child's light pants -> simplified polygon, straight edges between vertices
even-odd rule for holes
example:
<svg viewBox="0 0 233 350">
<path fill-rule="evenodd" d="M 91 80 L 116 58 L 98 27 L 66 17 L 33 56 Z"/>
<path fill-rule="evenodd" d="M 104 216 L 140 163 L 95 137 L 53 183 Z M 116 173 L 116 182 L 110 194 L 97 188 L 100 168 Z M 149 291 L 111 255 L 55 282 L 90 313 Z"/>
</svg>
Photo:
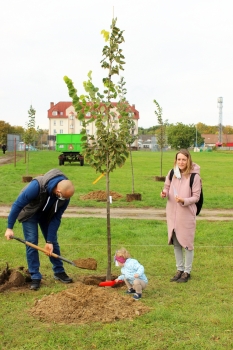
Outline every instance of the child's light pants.
<svg viewBox="0 0 233 350">
<path fill-rule="evenodd" d="M 146 283 L 142 280 L 138 278 L 136 278 L 133 283 L 133 285 L 127 280 L 126 279 L 124 280 L 126 285 L 128 289 L 132 288 L 135 289 L 136 293 L 142 294 L 142 290 L 146 288 L 147 283 Z"/>
</svg>

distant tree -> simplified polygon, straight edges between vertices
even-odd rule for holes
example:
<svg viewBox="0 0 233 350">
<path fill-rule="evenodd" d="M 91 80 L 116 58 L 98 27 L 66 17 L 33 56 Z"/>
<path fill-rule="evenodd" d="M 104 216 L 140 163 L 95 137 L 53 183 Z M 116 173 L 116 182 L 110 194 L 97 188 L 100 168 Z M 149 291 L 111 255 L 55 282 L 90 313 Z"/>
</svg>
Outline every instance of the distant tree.
<svg viewBox="0 0 233 350">
<path fill-rule="evenodd" d="M 36 129 L 35 128 L 35 117 L 36 111 L 31 105 L 29 110 L 28 111 L 28 122 L 26 122 L 26 127 L 24 131 L 23 138 L 25 145 L 29 146 L 28 147 L 28 153 L 27 170 L 27 174 L 28 176 L 29 166 L 29 154 L 30 146 L 35 140 L 37 133 Z"/>
<path fill-rule="evenodd" d="M 228 125 L 227 126 L 223 126 L 223 131 L 222 129 L 223 133 L 224 134 L 233 134 L 233 127 Z"/>
<path fill-rule="evenodd" d="M 216 134 L 217 131 L 218 133 L 218 127 L 217 125 L 213 126 L 210 126 L 200 122 L 196 124 L 197 129 L 200 134 Z"/>
<path fill-rule="evenodd" d="M 125 140 L 129 150 L 129 154 L 131 167 L 132 181 L 132 193 L 134 193 L 134 172 L 132 154 L 131 146 L 138 137 L 139 136 L 134 133 L 135 127 L 135 123 L 133 119 L 134 113 L 128 108 L 129 104 L 127 100 L 126 99 L 127 90 L 125 86 L 126 84 L 123 77 L 121 77 L 119 82 L 118 83 L 117 90 L 118 90 L 121 108 L 119 109 L 119 113 L 121 114 L 121 109 L 122 107 L 123 109 L 123 114 L 125 110 L 129 110 L 127 122 L 128 132 L 126 135 L 126 139 Z"/>
<path fill-rule="evenodd" d="M 195 145 L 196 137 L 196 126 L 192 124 L 193 125 L 185 125 L 182 123 L 177 123 L 176 125 L 172 124 L 170 124 L 167 128 L 167 134 L 168 140 L 167 138 L 168 143 L 171 147 L 176 149 L 178 150 L 182 148 L 186 148 L 192 147 Z M 198 145 L 203 143 L 205 141 L 204 140 L 199 132 L 197 132 L 197 137 L 198 135 L 197 141 Z"/>
<path fill-rule="evenodd" d="M 138 133 L 139 135 L 143 135 L 146 134 L 146 130 L 148 130 L 143 128 L 143 127 L 138 127 Z"/>
<path fill-rule="evenodd" d="M 21 137 L 24 133 L 24 128 L 21 126 L 12 126 L 12 131 L 11 129 L 12 134 L 14 134 L 21 135 Z"/>
<path fill-rule="evenodd" d="M 163 121 L 162 114 L 162 108 L 156 100 L 154 100 L 155 106 L 156 104 L 156 110 L 153 112 L 156 114 L 158 123 L 159 125 L 157 136 L 157 142 L 160 149 L 160 175 L 162 178 L 162 169 L 163 151 L 164 146 L 165 148 L 166 142 L 166 122 Z"/>
<path fill-rule="evenodd" d="M 0 144 L 7 144 L 7 134 L 10 134 L 12 129 L 12 128 L 10 124 L 0 120 Z"/>
</svg>

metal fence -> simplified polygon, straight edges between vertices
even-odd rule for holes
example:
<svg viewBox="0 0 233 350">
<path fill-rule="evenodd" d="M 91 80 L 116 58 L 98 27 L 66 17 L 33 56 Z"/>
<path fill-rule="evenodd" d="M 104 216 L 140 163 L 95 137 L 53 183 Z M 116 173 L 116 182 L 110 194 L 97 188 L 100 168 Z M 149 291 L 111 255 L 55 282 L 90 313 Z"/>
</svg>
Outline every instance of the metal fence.
<svg viewBox="0 0 233 350">
<path fill-rule="evenodd" d="M 9 151 L 13 151 L 15 150 L 15 146 L 16 144 L 16 149 L 18 149 L 20 141 L 21 141 L 20 135 L 11 134 L 7 134 L 7 150 Z"/>
</svg>

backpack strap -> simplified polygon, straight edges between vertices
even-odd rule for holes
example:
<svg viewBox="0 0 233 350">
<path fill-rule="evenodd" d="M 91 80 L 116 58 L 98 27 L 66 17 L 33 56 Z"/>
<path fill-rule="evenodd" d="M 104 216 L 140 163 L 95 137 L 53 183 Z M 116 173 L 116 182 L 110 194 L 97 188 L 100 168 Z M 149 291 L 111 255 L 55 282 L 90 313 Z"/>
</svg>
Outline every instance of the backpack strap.
<svg viewBox="0 0 233 350">
<path fill-rule="evenodd" d="M 192 190 L 193 181 L 194 183 L 194 178 L 196 174 L 197 173 L 191 173 L 190 180 L 190 187 Z"/>
<path fill-rule="evenodd" d="M 171 169 L 169 176 L 169 179 L 171 183 L 174 173 L 174 169 Z"/>
</svg>

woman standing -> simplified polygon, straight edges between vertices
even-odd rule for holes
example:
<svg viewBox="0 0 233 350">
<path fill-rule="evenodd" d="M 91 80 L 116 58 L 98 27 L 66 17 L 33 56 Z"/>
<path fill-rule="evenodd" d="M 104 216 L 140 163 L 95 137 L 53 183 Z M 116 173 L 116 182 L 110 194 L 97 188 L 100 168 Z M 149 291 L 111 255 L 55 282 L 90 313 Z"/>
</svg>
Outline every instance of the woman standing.
<svg viewBox="0 0 233 350">
<path fill-rule="evenodd" d="M 177 271 L 174 277 L 169 280 L 172 282 L 176 282 L 180 283 L 189 281 L 194 255 L 194 240 L 196 225 L 196 213 L 197 209 L 195 203 L 199 200 L 201 192 L 201 188 L 200 167 L 196 164 L 192 162 L 191 156 L 188 150 L 182 149 L 175 155 L 174 170 L 174 177 L 170 170 L 164 184 L 164 188 L 160 195 L 163 198 L 167 197 L 167 203 L 166 210 L 168 233 L 168 244 L 173 244 Z M 190 186 L 190 177 L 192 173 L 195 173 L 194 180 L 191 188 Z"/>
</svg>

